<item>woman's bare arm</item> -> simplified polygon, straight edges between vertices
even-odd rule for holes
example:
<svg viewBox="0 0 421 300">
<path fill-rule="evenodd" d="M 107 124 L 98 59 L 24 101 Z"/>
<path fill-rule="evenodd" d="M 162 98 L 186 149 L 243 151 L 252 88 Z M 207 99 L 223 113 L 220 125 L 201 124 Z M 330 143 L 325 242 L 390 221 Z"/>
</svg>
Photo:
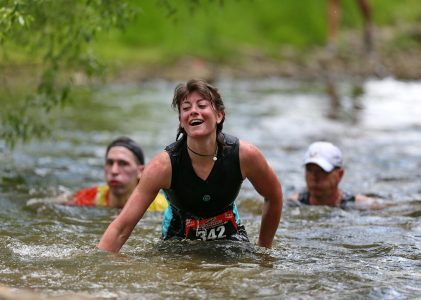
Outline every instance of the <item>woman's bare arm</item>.
<svg viewBox="0 0 421 300">
<path fill-rule="evenodd" d="M 281 185 L 275 173 L 266 160 L 258 148 L 251 144 L 241 141 L 240 144 L 240 163 L 243 176 L 248 178 L 258 193 L 264 197 L 265 202 L 263 206 L 260 232 L 257 244 L 264 247 L 271 248 L 273 240 L 281 218 L 283 201 L 282 190 Z"/>
<path fill-rule="evenodd" d="M 153 201 L 161 188 L 165 188 L 169 187 L 171 180 L 171 165 L 169 157 L 166 152 L 161 152 L 147 164 L 144 170 L 137 186 L 130 196 L 128 201 L 118 216 L 109 226 L 103 235 L 97 247 L 102 250 L 113 252 L 118 252 L 130 236 L 135 226 L 143 216 L 148 207 Z"/>
</svg>

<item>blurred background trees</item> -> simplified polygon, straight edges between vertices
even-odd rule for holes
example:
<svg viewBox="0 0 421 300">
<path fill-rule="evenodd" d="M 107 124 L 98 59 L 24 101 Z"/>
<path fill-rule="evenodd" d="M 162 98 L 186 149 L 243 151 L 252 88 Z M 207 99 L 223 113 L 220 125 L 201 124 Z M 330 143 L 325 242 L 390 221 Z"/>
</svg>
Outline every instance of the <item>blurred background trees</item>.
<svg viewBox="0 0 421 300">
<path fill-rule="evenodd" d="M 255 62 L 251 67 L 243 69 L 252 76 L 264 74 L 254 70 L 265 63 L 280 70 L 283 62 L 302 66 L 314 60 L 311 56 L 325 48 L 327 37 L 327 0 L 194 0 L 186 1 L 152 0 L 0 0 L 0 91 L 1 119 L 0 138 L 5 144 L 13 146 L 17 141 L 24 141 L 49 135 L 53 127 L 52 112 L 70 103 L 75 99 L 70 92 L 83 86 L 87 86 L 98 78 L 116 78 L 131 70 L 141 70 L 143 78 L 165 78 L 167 66 L 173 66 L 187 58 L 187 62 L 178 66 L 185 76 L 190 76 L 189 71 L 195 64 L 234 69 Z M 371 0 L 374 28 L 374 43 L 378 42 L 379 35 L 390 36 L 385 54 L 389 55 L 391 51 L 406 52 L 421 48 L 421 13 L 418 0 L 397 1 L 391 0 Z M 342 15 L 338 38 L 338 48 L 346 54 L 353 41 L 347 40 L 354 35 L 360 36 L 363 22 L 354 0 L 342 0 L 341 5 Z M 400 33 L 391 36 L 390 32 Z M 353 55 L 358 56 L 358 50 Z"/>
<path fill-rule="evenodd" d="M 95 39 L 98 34 L 111 28 L 123 28 L 134 16 L 134 11 L 125 1 L 93 0 L 38 0 L 34 1 L 14 0 L 0 0 L 0 32 L 1 94 L 2 102 L 0 138 L 12 147 L 17 140 L 27 141 L 32 138 L 47 136 L 52 128 L 49 115 L 52 109 L 68 104 L 70 88 L 78 76 L 84 75 L 91 76 L 103 74 L 103 64 L 99 62 L 89 46 Z"/>
</svg>

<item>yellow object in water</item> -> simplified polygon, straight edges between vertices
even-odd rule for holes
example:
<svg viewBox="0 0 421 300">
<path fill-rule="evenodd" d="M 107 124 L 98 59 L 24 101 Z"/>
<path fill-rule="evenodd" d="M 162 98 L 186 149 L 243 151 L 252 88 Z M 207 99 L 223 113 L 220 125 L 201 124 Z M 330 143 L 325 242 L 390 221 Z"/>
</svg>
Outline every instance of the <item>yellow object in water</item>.
<svg viewBox="0 0 421 300">
<path fill-rule="evenodd" d="M 148 211 L 162 212 L 163 211 L 168 207 L 168 203 L 165 197 L 165 196 L 160 193 L 158 193 L 158 194 L 154 200 L 151 204 L 148 209 Z"/>
</svg>

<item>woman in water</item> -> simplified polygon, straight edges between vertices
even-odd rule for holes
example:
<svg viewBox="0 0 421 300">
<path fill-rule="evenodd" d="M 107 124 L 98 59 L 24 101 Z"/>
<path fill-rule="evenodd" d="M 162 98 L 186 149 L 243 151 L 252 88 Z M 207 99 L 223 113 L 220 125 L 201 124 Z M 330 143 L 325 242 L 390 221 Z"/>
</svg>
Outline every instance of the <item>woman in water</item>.
<svg viewBox="0 0 421 300">
<path fill-rule="evenodd" d="M 117 253 L 129 237 L 132 231 L 158 193 L 162 188 L 170 205 L 164 216 L 162 234 L 164 239 L 196 239 L 207 240 L 224 239 L 240 241 L 248 241 L 247 233 L 239 218 L 235 201 L 244 179 L 248 179 L 257 191 L 264 199 L 261 224 L 257 245 L 270 248 L 281 218 L 282 206 L 282 192 L 281 185 L 276 175 L 258 148 L 251 144 L 222 132 L 225 115 L 225 108 L 221 97 L 217 89 L 204 81 L 198 80 L 191 80 L 176 87 L 172 105 L 179 110 L 179 126 L 176 142 L 166 147 L 165 150 L 152 159 L 146 167 L 139 182 L 119 216 L 111 223 L 98 244 L 99 249 Z"/>
</svg>

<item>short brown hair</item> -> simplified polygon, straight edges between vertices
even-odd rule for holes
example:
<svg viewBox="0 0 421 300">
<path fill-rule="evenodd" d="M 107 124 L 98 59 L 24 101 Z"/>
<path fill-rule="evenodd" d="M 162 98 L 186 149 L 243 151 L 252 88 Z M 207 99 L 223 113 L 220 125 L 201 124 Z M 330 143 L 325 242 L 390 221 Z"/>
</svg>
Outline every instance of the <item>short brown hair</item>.
<svg viewBox="0 0 421 300">
<path fill-rule="evenodd" d="M 222 100 L 222 98 L 217 89 L 203 80 L 195 79 L 191 79 L 185 83 L 181 83 L 175 88 L 174 95 L 172 103 L 172 107 L 178 110 L 180 115 L 180 106 L 181 102 L 187 98 L 192 92 L 197 92 L 206 99 L 210 101 L 214 107 L 218 112 L 224 112 L 223 117 L 221 121 L 217 126 L 217 133 L 222 132 L 223 125 L 225 118 L 225 106 Z M 177 140 L 180 134 L 186 135 L 184 130 L 180 124 L 177 133 Z"/>
</svg>

